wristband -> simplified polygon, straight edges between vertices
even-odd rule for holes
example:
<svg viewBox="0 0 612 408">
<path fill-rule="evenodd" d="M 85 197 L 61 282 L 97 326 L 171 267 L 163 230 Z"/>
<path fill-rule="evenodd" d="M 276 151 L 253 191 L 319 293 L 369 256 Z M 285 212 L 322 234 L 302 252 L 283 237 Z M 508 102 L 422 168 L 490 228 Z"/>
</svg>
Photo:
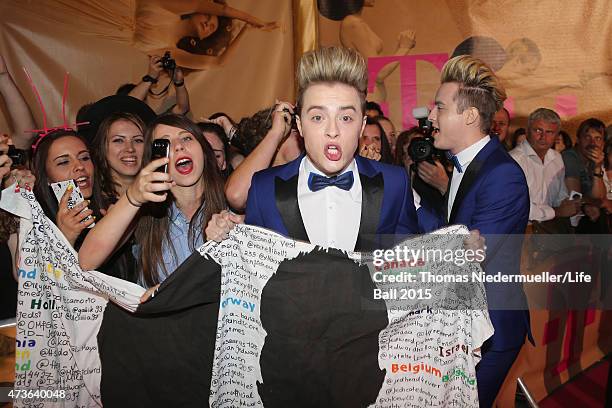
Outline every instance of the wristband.
<svg viewBox="0 0 612 408">
<path fill-rule="evenodd" d="M 174 82 L 174 86 L 176 87 L 180 87 L 184 85 L 184 80 L 179 82 Z"/>
<path fill-rule="evenodd" d="M 158 81 L 158 79 L 154 78 L 151 76 L 147 74 L 148 75 L 143 76 L 142 79 L 143 82 L 149 82 L 153 84 L 156 84 Z"/>
<path fill-rule="evenodd" d="M 132 201 L 129 196 L 128 191 L 128 189 L 126 189 L 126 197 L 129 203 L 133 206 L 138 208 L 142 207 L 142 204 L 138 205 L 133 202 Z"/>
<path fill-rule="evenodd" d="M 228 137 L 228 141 L 231 141 L 237 132 L 237 130 L 236 126 L 233 126 L 233 124 L 229 132 Z"/>
</svg>

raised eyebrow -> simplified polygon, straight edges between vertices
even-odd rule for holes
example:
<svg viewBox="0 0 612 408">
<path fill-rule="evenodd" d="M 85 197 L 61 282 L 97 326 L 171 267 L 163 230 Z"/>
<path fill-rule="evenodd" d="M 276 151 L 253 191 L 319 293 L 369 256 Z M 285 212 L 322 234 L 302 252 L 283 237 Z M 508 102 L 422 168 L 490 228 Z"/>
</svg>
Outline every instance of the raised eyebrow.
<svg viewBox="0 0 612 408">
<path fill-rule="evenodd" d="M 356 112 L 356 108 L 352 105 L 348 105 L 350 106 L 342 106 L 341 105 L 340 110 L 352 110 Z"/>
<path fill-rule="evenodd" d="M 322 110 L 326 110 L 323 106 L 315 105 L 313 105 L 308 108 L 306 112 L 311 112 L 309 111 L 317 109 Z"/>
</svg>

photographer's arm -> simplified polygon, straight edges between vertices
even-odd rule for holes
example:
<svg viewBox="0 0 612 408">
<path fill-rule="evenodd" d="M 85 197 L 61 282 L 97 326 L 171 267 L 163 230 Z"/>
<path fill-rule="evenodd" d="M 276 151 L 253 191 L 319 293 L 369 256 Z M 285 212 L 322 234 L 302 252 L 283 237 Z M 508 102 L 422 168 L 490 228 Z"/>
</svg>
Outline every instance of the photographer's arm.
<svg viewBox="0 0 612 408">
<path fill-rule="evenodd" d="M 189 112 L 190 108 L 189 95 L 186 86 L 184 82 L 184 76 L 182 71 L 180 67 L 177 67 L 174 74 L 173 82 L 175 87 L 176 97 L 176 105 L 172 108 L 172 112 L 176 114 L 183 115 Z"/>
<path fill-rule="evenodd" d="M 435 165 L 434 165 L 426 161 L 421 162 L 417 164 L 418 174 L 424 182 L 432 186 L 438 190 L 442 196 L 444 196 L 448 187 L 449 177 L 444 167 L 439 160 L 435 160 Z"/>
<path fill-rule="evenodd" d="M 145 100 L 148 93 L 154 82 L 146 81 L 140 81 L 136 86 L 128 95 L 143 101 Z M 158 79 L 160 74 L 163 69 L 162 67 L 161 58 L 157 55 L 151 55 L 149 61 L 149 69 L 147 75 L 156 80 Z"/>
<path fill-rule="evenodd" d="M 27 132 L 36 128 L 36 125 L 29 107 L 13 80 L 9 72 L 1 54 L 0 57 L 0 92 L 5 102 L 14 126 L 13 142 L 17 148 L 24 149 L 30 149 L 34 134 Z"/>
<path fill-rule="evenodd" d="M 286 133 L 290 131 L 290 126 L 285 119 L 285 115 L 290 118 L 290 113 L 293 113 L 293 107 L 288 103 L 283 102 L 276 105 L 275 110 L 272 115 L 272 127 L 263 139 L 257 146 L 242 162 L 234 171 L 227 180 L 225 188 L 225 194 L 228 202 L 232 209 L 241 210 L 245 208 L 252 177 L 258 171 L 263 170 L 269 167 L 273 159 L 279 145 Z M 283 108 L 289 109 L 289 113 L 283 111 Z"/>
</svg>

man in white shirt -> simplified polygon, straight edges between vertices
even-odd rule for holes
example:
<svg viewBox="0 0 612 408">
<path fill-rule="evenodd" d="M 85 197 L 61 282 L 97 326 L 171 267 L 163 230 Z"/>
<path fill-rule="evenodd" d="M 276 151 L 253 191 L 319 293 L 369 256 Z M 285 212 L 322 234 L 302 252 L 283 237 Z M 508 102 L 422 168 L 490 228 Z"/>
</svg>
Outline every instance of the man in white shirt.
<svg viewBox="0 0 612 408">
<path fill-rule="evenodd" d="M 297 71 L 298 92 L 296 114 L 297 127 L 304 140 L 306 154 L 284 165 L 257 172 L 253 177 L 248 195 L 245 223 L 262 226 L 294 239 L 307 241 L 317 245 L 351 251 L 370 250 L 380 246 L 378 236 L 421 233 L 409 181 L 403 168 L 388 165 L 354 155 L 366 125 L 365 98 L 367 87 L 367 66 L 362 56 L 353 50 L 340 47 L 328 47 L 305 54 L 300 60 Z"/>
<path fill-rule="evenodd" d="M 527 140 L 512 150 L 510 154 L 522 168 L 527 180 L 529 190 L 530 202 L 529 220 L 541 222 L 548 221 L 558 217 L 570 217 L 578 213 L 580 206 L 580 200 L 570 200 L 565 183 L 565 170 L 562 155 L 552 148 L 556 137 L 559 133 L 561 122 L 559 115 L 551 109 L 539 108 L 530 114 L 527 125 Z"/>
</svg>

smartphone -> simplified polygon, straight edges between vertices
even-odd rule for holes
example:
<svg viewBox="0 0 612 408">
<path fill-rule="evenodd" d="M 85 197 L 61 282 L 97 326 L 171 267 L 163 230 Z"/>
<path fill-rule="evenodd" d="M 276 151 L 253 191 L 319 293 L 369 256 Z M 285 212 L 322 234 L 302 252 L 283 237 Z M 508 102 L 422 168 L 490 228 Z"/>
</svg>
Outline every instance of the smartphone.
<svg viewBox="0 0 612 408">
<path fill-rule="evenodd" d="M 168 158 L 170 151 L 170 141 L 167 139 L 157 139 L 152 142 L 152 160 L 154 160 L 165 157 Z M 159 172 L 168 173 L 168 165 L 166 164 L 156 169 Z"/>
<path fill-rule="evenodd" d="M 67 205 L 68 209 L 72 209 L 76 205 L 83 201 L 84 201 L 84 197 L 80 190 L 80 189 L 74 180 L 69 180 L 65 181 L 57 182 L 49 185 L 59 203 L 63 196 L 69 186 L 72 186 L 72 192 L 68 200 L 68 204 Z M 90 215 L 81 222 L 88 221 L 93 217 Z M 88 228 L 93 228 L 96 223 L 92 223 Z"/>
<path fill-rule="evenodd" d="M 25 150 L 19 149 L 14 147 L 16 146 L 12 145 L 9 145 L 9 148 L 7 154 L 11 159 L 12 161 L 12 168 L 25 165 L 26 161 L 26 154 Z"/>
</svg>

